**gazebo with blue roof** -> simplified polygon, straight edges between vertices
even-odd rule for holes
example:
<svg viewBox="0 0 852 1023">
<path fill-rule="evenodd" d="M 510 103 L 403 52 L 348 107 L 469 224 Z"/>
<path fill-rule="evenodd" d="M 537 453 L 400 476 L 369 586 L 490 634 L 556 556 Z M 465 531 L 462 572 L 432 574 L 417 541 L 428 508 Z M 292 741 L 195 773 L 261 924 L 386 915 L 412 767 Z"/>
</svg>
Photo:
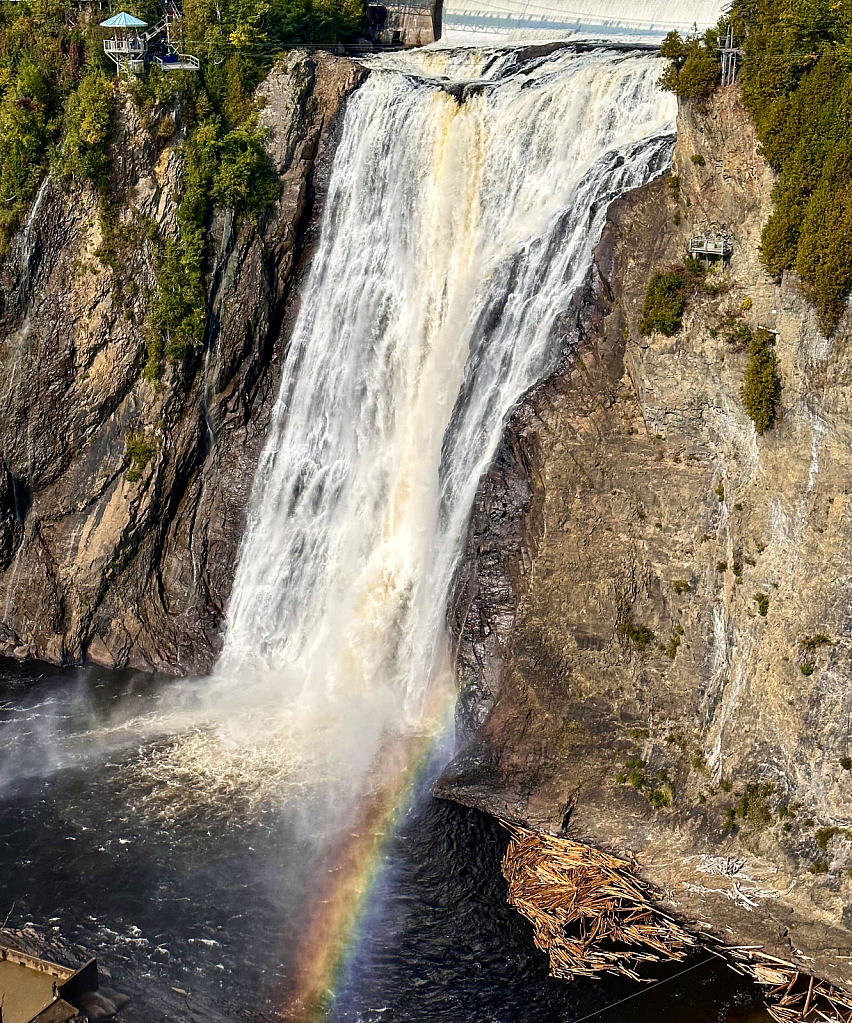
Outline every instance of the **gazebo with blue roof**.
<svg viewBox="0 0 852 1023">
<path fill-rule="evenodd" d="M 171 36 L 172 24 L 181 20 L 181 12 L 175 0 L 162 0 L 163 16 L 155 26 L 149 29 L 147 23 L 123 10 L 102 22 L 101 27 L 114 30 L 112 37 L 104 40 L 104 52 L 116 65 L 118 69 L 138 73 L 143 72 L 147 60 L 167 71 L 187 70 L 199 71 L 199 61 L 195 56 L 180 53 Z"/>
<path fill-rule="evenodd" d="M 138 29 L 148 27 L 146 22 L 126 12 L 122 11 L 101 22 L 101 27 L 115 30 L 111 38 L 105 39 L 103 45 L 105 54 L 115 63 L 118 69 L 138 72 L 144 69 L 147 40 L 145 35 L 140 35 Z"/>
</svg>

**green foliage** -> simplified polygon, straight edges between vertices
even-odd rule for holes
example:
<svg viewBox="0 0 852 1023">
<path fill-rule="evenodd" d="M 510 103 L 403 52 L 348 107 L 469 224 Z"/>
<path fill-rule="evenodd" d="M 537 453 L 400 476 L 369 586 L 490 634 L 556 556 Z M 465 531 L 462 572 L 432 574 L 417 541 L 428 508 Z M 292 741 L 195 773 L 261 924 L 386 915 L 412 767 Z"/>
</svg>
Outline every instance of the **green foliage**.
<svg viewBox="0 0 852 1023">
<path fill-rule="evenodd" d="M 670 272 L 656 271 L 652 277 L 647 290 L 640 322 L 640 331 L 644 336 L 656 331 L 670 337 L 680 331 L 685 303 L 681 279 L 677 274 Z"/>
<path fill-rule="evenodd" d="M 687 580 L 674 580 L 672 584 L 674 591 L 677 595 L 680 595 L 691 592 L 691 586 Z"/>
<path fill-rule="evenodd" d="M 55 132 L 49 124 L 50 99 L 48 85 L 41 70 L 33 64 L 24 64 L 0 100 L 0 230 L 4 246 L 17 226 L 37 188 L 46 168 L 48 143 Z"/>
<path fill-rule="evenodd" d="M 661 46 L 660 53 L 669 60 L 660 82 L 661 87 L 684 99 L 704 99 L 710 96 L 720 82 L 721 68 L 717 52 L 718 40 L 718 29 L 710 29 L 701 36 L 694 35 L 683 38 L 675 30 L 669 33 Z"/>
<path fill-rule="evenodd" d="M 211 115 L 197 125 L 183 145 L 182 185 L 183 193 L 178 215 L 179 240 L 157 241 L 155 248 L 157 291 L 150 318 L 146 378 L 156 381 L 164 354 L 171 362 L 181 362 L 190 350 L 203 344 L 206 330 L 206 292 L 203 274 L 205 258 L 205 226 L 211 202 L 229 206 L 238 214 L 244 214 L 256 219 L 278 197 L 278 185 L 263 145 L 263 134 L 253 118 L 229 131 L 224 131 L 219 115 Z"/>
<path fill-rule="evenodd" d="M 724 503 L 725 497 L 724 483 L 721 480 L 714 491 L 717 497 L 718 503 Z"/>
<path fill-rule="evenodd" d="M 644 776 L 641 771 L 633 771 L 628 775 L 628 780 L 632 787 L 638 791 L 642 788 L 645 782 Z"/>
<path fill-rule="evenodd" d="M 83 78 L 78 89 L 69 97 L 66 116 L 67 128 L 61 166 L 64 175 L 72 175 L 79 181 L 90 180 L 99 191 L 105 189 L 108 172 L 108 144 L 114 100 L 114 89 L 111 81 L 101 69 L 95 67 Z"/>
<path fill-rule="evenodd" d="M 671 636 L 665 648 L 666 655 L 672 660 L 676 659 L 677 652 L 681 643 L 684 632 L 683 628 L 679 627 L 677 631 Z"/>
<path fill-rule="evenodd" d="M 733 808 L 728 808 L 724 815 L 722 825 L 722 831 L 725 833 L 733 832 L 736 825 L 736 815 Z"/>
<path fill-rule="evenodd" d="M 801 641 L 800 645 L 802 650 L 813 653 L 820 646 L 829 644 L 832 642 L 829 636 L 821 633 L 807 636 Z"/>
<path fill-rule="evenodd" d="M 230 207 L 255 217 L 273 204 L 278 197 L 279 189 L 263 145 L 265 133 L 252 120 L 223 135 L 218 147 L 219 162 L 213 181 L 212 193 L 214 201 L 220 205 Z"/>
<path fill-rule="evenodd" d="M 635 768 L 644 768 L 646 765 L 646 760 L 639 758 L 631 758 L 626 761 L 624 766 L 628 769 Z"/>
<path fill-rule="evenodd" d="M 762 256 L 768 269 L 777 274 L 790 268 L 799 274 L 818 311 L 822 329 L 827 333 L 834 328 L 852 284 L 852 10 L 847 4 L 829 0 L 735 0 L 733 14 L 747 51 L 742 74 L 742 97 L 752 116 L 767 160 L 781 173 L 774 191 L 775 209 L 762 234 Z"/>
<path fill-rule="evenodd" d="M 774 793 L 775 789 L 769 782 L 759 784 L 750 784 L 737 805 L 736 815 L 746 821 L 752 830 L 756 832 L 762 830 L 771 824 L 773 819 L 772 814 L 766 802 L 767 798 Z"/>
<path fill-rule="evenodd" d="M 776 406 L 780 396 L 780 382 L 776 368 L 776 360 L 772 346 L 773 336 L 769 331 L 760 328 L 752 334 L 749 344 L 749 360 L 741 393 L 743 403 L 759 434 L 763 433 L 775 422 Z"/>
<path fill-rule="evenodd" d="M 841 768 L 848 771 L 852 769 L 852 757 L 847 756 L 843 756 L 839 761 Z"/>
<path fill-rule="evenodd" d="M 827 852 L 829 844 L 834 837 L 841 834 L 845 834 L 844 830 L 836 826 L 829 826 L 818 829 L 816 833 L 816 841 L 819 848 L 823 853 Z"/>
<path fill-rule="evenodd" d="M 648 285 L 639 326 L 640 333 L 647 336 L 656 330 L 666 336 L 672 336 L 680 331 L 682 326 L 682 318 L 687 298 L 702 283 L 706 270 L 698 260 L 687 258 L 683 263 L 674 265 L 667 271 L 655 271 Z"/>
<path fill-rule="evenodd" d="M 673 790 L 670 784 L 664 784 L 661 788 L 653 791 L 648 796 L 649 802 L 654 809 L 659 809 L 672 806 L 673 800 Z"/>
<path fill-rule="evenodd" d="M 619 773 L 616 777 L 616 782 L 619 784 L 625 784 L 627 781 L 627 776 L 623 773 Z"/>
<path fill-rule="evenodd" d="M 706 161 L 702 154 L 693 154 L 691 157 L 691 162 L 697 166 L 705 167 Z"/>
<path fill-rule="evenodd" d="M 655 639 L 655 633 L 644 625 L 636 626 L 633 624 L 632 619 L 628 616 L 618 627 L 618 633 L 626 637 L 636 646 L 639 651 L 643 652 L 650 643 Z"/>
<path fill-rule="evenodd" d="M 820 860 L 815 862 L 809 867 L 809 871 L 811 874 L 818 875 L 827 874 L 829 871 L 829 867 L 827 862 Z"/>
<path fill-rule="evenodd" d="M 766 617 L 768 612 L 769 602 L 769 596 L 763 593 L 757 593 L 753 599 L 757 603 L 760 616 Z"/>
<path fill-rule="evenodd" d="M 140 431 L 131 431 L 126 438 L 125 447 L 125 460 L 127 465 L 126 478 L 130 483 L 138 482 L 141 478 L 144 470 L 154 455 L 156 449 L 154 444 L 146 439 Z"/>
<path fill-rule="evenodd" d="M 813 674 L 816 666 L 814 661 L 810 660 L 800 665 L 800 671 L 802 675 L 807 677 Z"/>
<path fill-rule="evenodd" d="M 0 3 L 0 251 L 4 250 L 27 211 L 49 165 L 58 159 L 65 122 L 66 105 L 85 77 L 94 72 L 102 58 L 99 41 L 93 44 L 86 29 L 68 24 L 68 4 L 57 0 L 26 0 L 20 3 Z"/>
</svg>

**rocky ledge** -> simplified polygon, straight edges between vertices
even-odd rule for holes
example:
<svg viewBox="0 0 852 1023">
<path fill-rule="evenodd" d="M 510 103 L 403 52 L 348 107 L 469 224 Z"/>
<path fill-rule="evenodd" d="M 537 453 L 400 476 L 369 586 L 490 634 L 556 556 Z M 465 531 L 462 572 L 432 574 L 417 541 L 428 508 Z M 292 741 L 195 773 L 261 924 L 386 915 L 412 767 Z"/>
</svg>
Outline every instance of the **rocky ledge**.
<svg viewBox="0 0 852 1023">
<path fill-rule="evenodd" d="M 704 108 L 682 105 L 672 172 L 614 203 L 586 293 L 577 300 L 575 338 L 556 374 L 530 392 L 515 410 L 493 468 L 481 482 L 451 613 L 451 627 L 459 638 L 459 752 L 438 783 L 437 794 L 632 859 L 660 893 L 664 909 L 733 944 L 756 945 L 852 991 L 852 760 L 848 759 L 852 710 L 850 586 L 852 443 L 852 363 L 848 315 L 832 338 L 824 338 L 795 279 L 766 277 L 759 260 L 760 230 L 769 213 L 773 181 L 735 87 L 724 89 Z M 683 260 L 694 230 L 727 229 L 734 247 L 727 270 L 693 289 L 679 334 L 643 337 L 638 330 L 646 288 L 653 271 Z M 738 342 L 740 325 L 772 329 L 782 391 L 775 426 L 758 436 L 740 398 L 749 352 Z"/>
</svg>

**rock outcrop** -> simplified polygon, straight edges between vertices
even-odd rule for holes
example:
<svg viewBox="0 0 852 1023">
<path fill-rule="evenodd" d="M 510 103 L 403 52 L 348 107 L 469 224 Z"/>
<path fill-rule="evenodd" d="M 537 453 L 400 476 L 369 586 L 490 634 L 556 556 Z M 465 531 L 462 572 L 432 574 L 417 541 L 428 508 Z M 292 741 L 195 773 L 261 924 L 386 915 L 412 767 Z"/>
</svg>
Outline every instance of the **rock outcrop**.
<svg viewBox="0 0 852 1023">
<path fill-rule="evenodd" d="M 758 240 L 771 206 L 772 178 L 735 88 L 726 88 L 703 109 L 682 105 L 673 172 L 614 203 L 586 294 L 577 301 L 575 337 L 556 374 L 523 398 L 509 424 L 495 465 L 480 486 L 450 620 L 459 638 L 459 752 L 438 784 L 437 793 L 500 816 L 636 858 L 644 875 L 667 894 L 666 910 L 702 924 L 729 943 L 756 944 L 852 991 L 852 760 L 848 760 L 852 713 L 850 587 L 852 443 L 852 368 L 848 316 L 831 340 L 820 335 L 813 311 L 792 277 L 776 283 L 761 270 Z M 642 337 L 638 324 L 652 270 L 683 260 L 693 230 L 724 226 L 734 239 L 729 269 L 690 297 L 681 333 Z M 736 339 L 739 324 L 776 330 L 774 346 L 783 389 L 776 424 L 758 436 L 740 398 L 749 353 Z"/>
<path fill-rule="evenodd" d="M 83 660 L 184 673 L 207 669 L 215 656 L 255 468 L 277 388 L 278 367 L 287 343 L 292 291 L 326 185 L 341 105 L 367 74 L 360 65 L 341 57 L 290 52 L 261 86 L 269 150 L 282 187 L 280 201 L 259 226 L 236 222 L 229 211 L 216 210 L 210 225 L 209 324 L 205 347 L 180 367 L 168 366 L 158 387 L 144 379 L 146 313 L 155 282 L 144 230 L 153 221 L 166 236 L 175 235 L 180 186 L 180 111 L 156 110 L 144 125 L 130 100 L 121 98 L 112 147 L 111 197 L 118 207 L 118 229 L 106 240 L 102 237 L 96 196 L 87 190 L 67 191 L 48 178 L 0 271 L 0 587 L 2 652 L 63 663 Z M 128 479 L 127 440 L 140 437 L 150 458 Z"/>
</svg>

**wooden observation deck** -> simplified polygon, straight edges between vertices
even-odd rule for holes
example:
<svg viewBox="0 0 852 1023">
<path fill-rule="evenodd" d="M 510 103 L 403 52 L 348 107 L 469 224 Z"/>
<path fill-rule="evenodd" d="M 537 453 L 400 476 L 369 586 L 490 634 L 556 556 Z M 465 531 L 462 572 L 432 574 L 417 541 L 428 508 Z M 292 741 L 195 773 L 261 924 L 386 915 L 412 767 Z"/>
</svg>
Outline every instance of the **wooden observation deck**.
<svg viewBox="0 0 852 1023">
<path fill-rule="evenodd" d="M 727 259 L 733 251 L 729 239 L 722 234 L 706 233 L 693 236 L 690 241 L 689 252 L 691 257 L 707 261 Z"/>
</svg>

